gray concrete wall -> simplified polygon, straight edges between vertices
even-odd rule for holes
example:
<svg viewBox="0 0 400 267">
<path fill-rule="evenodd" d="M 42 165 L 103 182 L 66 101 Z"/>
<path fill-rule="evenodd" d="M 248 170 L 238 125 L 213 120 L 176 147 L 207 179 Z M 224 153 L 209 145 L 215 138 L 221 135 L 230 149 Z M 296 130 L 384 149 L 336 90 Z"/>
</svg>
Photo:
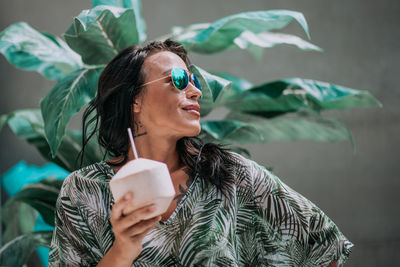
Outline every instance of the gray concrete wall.
<svg viewBox="0 0 400 267">
<path fill-rule="evenodd" d="M 289 143 L 279 142 L 248 146 L 255 160 L 264 165 L 273 166 L 276 174 L 289 185 L 310 199 L 322 209 L 338 224 L 342 231 L 356 245 L 347 266 L 400 266 L 400 244 L 399 217 L 400 162 L 398 154 L 400 149 L 400 90 L 399 85 L 400 39 L 399 22 L 400 4 L 397 0 L 361 0 L 323 1 L 319 0 L 287 1 L 271 0 L 229 1 L 215 0 L 211 1 L 177 0 L 162 1 L 146 0 L 143 4 L 143 14 L 148 26 L 148 33 L 150 40 L 168 32 L 171 26 L 211 21 L 237 12 L 267 9 L 290 9 L 302 12 L 308 21 L 313 42 L 324 49 L 324 53 L 304 52 L 288 45 L 266 50 L 263 62 L 255 62 L 245 51 L 227 52 L 214 56 L 192 55 L 192 62 L 208 70 L 222 70 L 243 76 L 256 84 L 269 80 L 287 77 L 299 77 L 315 79 L 370 91 L 384 104 L 383 108 L 354 109 L 341 112 L 330 112 L 326 114 L 340 119 L 348 125 L 354 136 L 357 150 L 354 154 L 350 143 L 315 143 L 307 141 Z M 20 0 L 0 1 L 0 29 L 19 21 L 26 21 L 37 29 L 61 35 L 70 24 L 73 17 L 90 5 L 90 1 L 74 0 L 67 1 L 55 0 Z M 36 73 L 17 70 L 9 65 L 5 59 L 0 58 L 0 115 L 18 108 L 37 107 L 40 100 L 53 85 Z M 22 159 L 30 163 L 40 164 L 44 162 L 35 149 L 14 137 L 9 129 L 1 131 L 0 172 L 3 172 Z M 299 26 L 294 24 L 285 31 L 306 37 Z"/>
</svg>

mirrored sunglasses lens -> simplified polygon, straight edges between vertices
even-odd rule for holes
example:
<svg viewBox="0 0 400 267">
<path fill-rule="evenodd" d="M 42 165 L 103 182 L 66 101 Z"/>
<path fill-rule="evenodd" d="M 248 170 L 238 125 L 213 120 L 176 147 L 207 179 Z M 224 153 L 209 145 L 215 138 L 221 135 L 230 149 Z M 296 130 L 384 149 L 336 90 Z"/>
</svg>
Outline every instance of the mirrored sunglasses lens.
<svg viewBox="0 0 400 267">
<path fill-rule="evenodd" d="M 173 82 L 177 89 L 182 90 L 186 88 L 188 84 L 188 76 L 185 70 L 178 68 L 174 68 L 171 73 Z"/>
<path fill-rule="evenodd" d="M 192 74 L 191 73 L 191 77 L 194 84 L 197 89 L 201 90 L 201 86 L 199 81 L 196 75 Z"/>
</svg>

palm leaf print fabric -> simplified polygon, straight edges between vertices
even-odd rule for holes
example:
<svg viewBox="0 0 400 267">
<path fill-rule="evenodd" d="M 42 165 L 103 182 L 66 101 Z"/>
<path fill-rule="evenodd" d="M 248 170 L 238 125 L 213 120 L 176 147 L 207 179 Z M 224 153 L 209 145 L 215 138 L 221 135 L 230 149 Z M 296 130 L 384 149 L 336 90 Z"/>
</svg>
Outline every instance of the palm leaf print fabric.
<svg viewBox="0 0 400 267">
<path fill-rule="evenodd" d="M 237 154 L 233 154 L 240 164 L 232 170 L 235 180 L 226 185 L 224 194 L 204 178 L 197 175 L 175 210 L 166 222 L 161 222 L 147 234 L 143 241 L 143 252 L 133 261 L 132 266 L 326 266 L 338 259 L 337 266 L 341 266 L 349 255 L 352 245 L 337 227 L 319 208 L 283 183 L 277 177 L 260 165 Z M 114 237 L 109 219 L 114 201 L 108 184 L 115 172 L 103 161 L 71 173 L 64 181 L 57 203 L 55 225 L 49 259 L 49 266 L 95 266 L 113 244 Z"/>
</svg>

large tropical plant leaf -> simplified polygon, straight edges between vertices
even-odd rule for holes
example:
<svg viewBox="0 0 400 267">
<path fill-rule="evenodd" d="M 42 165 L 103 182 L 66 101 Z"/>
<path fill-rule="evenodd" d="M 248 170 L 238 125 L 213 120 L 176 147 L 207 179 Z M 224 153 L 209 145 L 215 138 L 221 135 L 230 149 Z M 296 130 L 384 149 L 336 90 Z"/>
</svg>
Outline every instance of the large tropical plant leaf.
<svg viewBox="0 0 400 267">
<path fill-rule="evenodd" d="M 345 125 L 336 119 L 323 117 L 319 113 L 308 110 L 302 110 L 292 113 L 288 113 L 269 119 L 257 116 L 239 112 L 232 112 L 227 115 L 225 120 L 210 122 L 202 122 L 202 127 L 201 138 L 210 141 L 236 143 L 240 144 L 259 143 L 274 141 L 289 141 L 302 140 L 325 141 L 331 142 L 336 141 L 350 140 L 353 144 L 351 133 Z M 224 126 L 229 123 L 229 127 Z"/>
<path fill-rule="evenodd" d="M 293 45 L 302 50 L 309 51 L 316 51 L 320 52 L 323 50 L 321 48 L 309 42 L 308 42 L 297 36 L 289 34 L 278 33 L 272 32 L 264 32 L 256 34 L 250 31 L 244 31 L 241 35 L 234 40 L 235 45 L 244 50 L 248 50 L 257 59 L 261 59 L 263 54 L 264 48 L 270 48 L 282 44 Z"/>
<path fill-rule="evenodd" d="M 342 109 L 357 107 L 366 107 L 381 106 L 380 102 L 377 100 L 367 91 L 357 90 L 334 84 L 313 80 L 297 78 L 290 78 L 266 83 L 249 89 L 230 96 L 224 99 L 225 106 L 230 109 L 247 112 L 253 112 L 278 111 L 282 112 L 295 111 L 302 107 L 311 108 L 315 110 Z"/>
<path fill-rule="evenodd" d="M 33 208 L 29 205 L 22 202 L 16 202 L 14 201 L 9 203 L 9 199 L 1 208 L 1 214 L 3 226 L 2 238 L 3 244 L 6 243 L 19 236 L 33 231 L 37 217 L 38 212 Z"/>
<path fill-rule="evenodd" d="M 139 36 L 139 43 L 145 42 L 146 38 L 146 24 L 141 14 L 142 12 L 142 5 L 140 0 L 92 0 L 92 3 L 93 7 L 100 5 L 104 5 L 113 6 L 124 8 L 132 8 L 135 15 L 135 22 Z"/>
<path fill-rule="evenodd" d="M 36 183 L 30 184 L 22 188 L 18 193 L 8 200 L 5 206 L 7 207 L 13 203 L 18 201 L 23 202 L 38 211 L 42 216 L 44 221 L 48 224 L 54 226 L 55 212 L 57 198 L 61 187 L 63 182 L 63 180 L 52 178 L 48 178 Z"/>
<path fill-rule="evenodd" d="M 232 89 L 224 93 L 224 99 L 228 99 L 236 95 L 253 87 L 254 87 L 254 85 L 246 79 L 239 77 L 233 75 L 225 72 L 213 72 L 213 74 L 218 76 L 224 79 L 232 82 Z"/>
<path fill-rule="evenodd" d="M 1 247 L 0 252 L 0 261 L 2 266 L 22 266 L 27 261 L 29 257 L 35 249 L 41 246 L 49 247 L 51 241 L 52 235 L 52 231 L 41 231 L 39 232 L 35 232 L 23 235 L 7 243 Z"/>
<path fill-rule="evenodd" d="M 8 116 L 4 114 L 0 116 L 0 133 L 2 129 L 7 122 Z"/>
<path fill-rule="evenodd" d="M 122 50 L 129 46 L 138 44 L 145 39 L 144 32 L 143 23 L 136 24 L 142 18 L 135 18 L 138 14 L 131 8 L 122 8 L 118 7 L 101 5 L 89 10 L 84 10 L 75 18 L 73 23 L 64 34 L 67 43 L 72 49 L 82 56 L 82 60 L 87 64 L 97 65 L 102 64 L 106 64 L 110 61 Z"/>
<path fill-rule="evenodd" d="M 4 121 L 7 122 L 9 127 L 18 137 L 27 141 L 36 147 L 44 158 L 55 163 L 60 166 L 69 171 L 74 171 L 80 167 L 79 162 L 76 160 L 81 149 L 81 141 L 82 135 L 80 131 L 72 130 L 67 130 L 62 140 L 59 148 L 54 159 L 51 155 L 50 148 L 45 136 L 43 120 L 39 109 L 27 109 L 25 110 L 17 110 L 7 115 L 3 115 Z M 97 144 L 94 139 L 87 144 L 83 166 L 86 166 L 101 160 L 101 153 Z"/>
<path fill-rule="evenodd" d="M 217 121 L 207 121 L 201 122 L 201 128 L 202 132 L 200 136 L 207 142 L 208 141 L 210 142 L 216 140 L 220 142 L 229 143 L 240 143 L 240 144 L 252 142 L 260 142 L 263 140 L 263 136 L 259 133 L 256 127 L 248 123 L 235 120 L 221 120 Z"/>
<path fill-rule="evenodd" d="M 13 132 L 20 138 L 25 140 L 42 135 L 44 136 L 43 126 L 43 122 L 41 114 L 39 109 L 26 109 L 22 110 L 16 110 L 8 114 L 2 116 L 4 119 L 4 123 L 8 125 Z"/>
<path fill-rule="evenodd" d="M 176 27 L 172 29 L 172 34 L 173 38 L 182 43 L 190 51 L 201 53 L 210 54 L 220 52 L 237 44 L 235 42 L 236 38 L 243 41 L 244 37 L 239 37 L 244 33 L 248 35 L 249 33 L 258 34 L 275 30 L 281 29 L 294 20 L 298 22 L 309 37 L 309 32 L 307 23 L 302 13 L 288 10 L 271 10 L 267 11 L 259 11 L 238 13 L 218 20 L 210 24 L 200 24 L 192 25 L 187 28 Z M 258 38 L 258 44 L 263 43 L 263 46 L 268 47 L 269 39 L 264 44 L 263 38 Z M 248 43 L 250 38 L 246 38 Z"/>
<path fill-rule="evenodd" d="M 221 77 L 211 74 L 197 66 L 192 65 L 189 66 L 189 70 L 196 75 L 199 79 L 202 89 L 202 97 L 199 101 L 201 107 L 200 112 L 201 116 L 203 117 L 210 113 L 215 106 L 219 103 L 222 98 L 222 95 L 231 90 L 232 84 L 230 81 L 226 80 Z"/>
<path fill-rule="evenodd" d="M 139 4 L 140 4 L 140 1 L 134 0 L 92 0 L 92 6 L 95 7 L 100 5 L 104 5 L 113 6 L 124 8 L 133 8 Z"/>
<path fill-rule="evenodd" d="M 67 124 L 72 116 L 75 114 L 95 96 L 97 89 L 97 82 L 102 68 L 97 68 L 95 69 L 85 69 L 74 72 L 61 81 L 57 83 L 45 97 L 41 100 L 40 105 L 44 122 L 46 137 L 50 146 L 52 155 L 55 156 L 64 135 Z"/>
<path fill-rule="evenodd" d="M 63 40 L 50 34 L 44 34 L 37 31 L 25 22 L 20 22 L 10 26 L 0 33 L 0 51 L 10 63 L 20 69 L 37 71 L 45 77 L 52 80 L 58 80 L 64 77 L 70 73 L 82 67 L 81 57 L 70 49 Z"/>
</svg>

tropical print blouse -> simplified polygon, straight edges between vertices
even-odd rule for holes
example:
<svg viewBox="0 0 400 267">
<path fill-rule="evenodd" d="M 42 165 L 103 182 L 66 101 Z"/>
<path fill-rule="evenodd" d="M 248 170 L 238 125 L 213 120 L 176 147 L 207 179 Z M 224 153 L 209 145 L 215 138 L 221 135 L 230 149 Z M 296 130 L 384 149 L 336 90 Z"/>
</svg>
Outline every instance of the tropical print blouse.
<svg viewBox="0 0 400 267">
<path fill-rule="evenodd" d="M 240 164 L 234 171 L 235 180 L 227 187 L 227 193 L 223 194 L 215 186 L 199 175 L 195 175 L 194 180 L 170 217 L 166 222 L 161 222 L 147 234 L 143 241 L 143 252 L 133 261 L 132 266 L 326 266 L 338 259 L 337 266 L 341 266 L 349 254 L 353 244 L 346 239 L 336 226 L 318 207 L 283 183 L 275 175 L 253 161 L 234 154 Z M 55 225 L 49 258 L 49 266 L 95 266 L 102 258 L 113 244 L 114 236 L 110 222 L 111 208 L 114 202 L 108 183 L 115 173 L 106 162 L 100 162 L 74 172 L 65 179 L 57 203 Z"/>
</svg>

